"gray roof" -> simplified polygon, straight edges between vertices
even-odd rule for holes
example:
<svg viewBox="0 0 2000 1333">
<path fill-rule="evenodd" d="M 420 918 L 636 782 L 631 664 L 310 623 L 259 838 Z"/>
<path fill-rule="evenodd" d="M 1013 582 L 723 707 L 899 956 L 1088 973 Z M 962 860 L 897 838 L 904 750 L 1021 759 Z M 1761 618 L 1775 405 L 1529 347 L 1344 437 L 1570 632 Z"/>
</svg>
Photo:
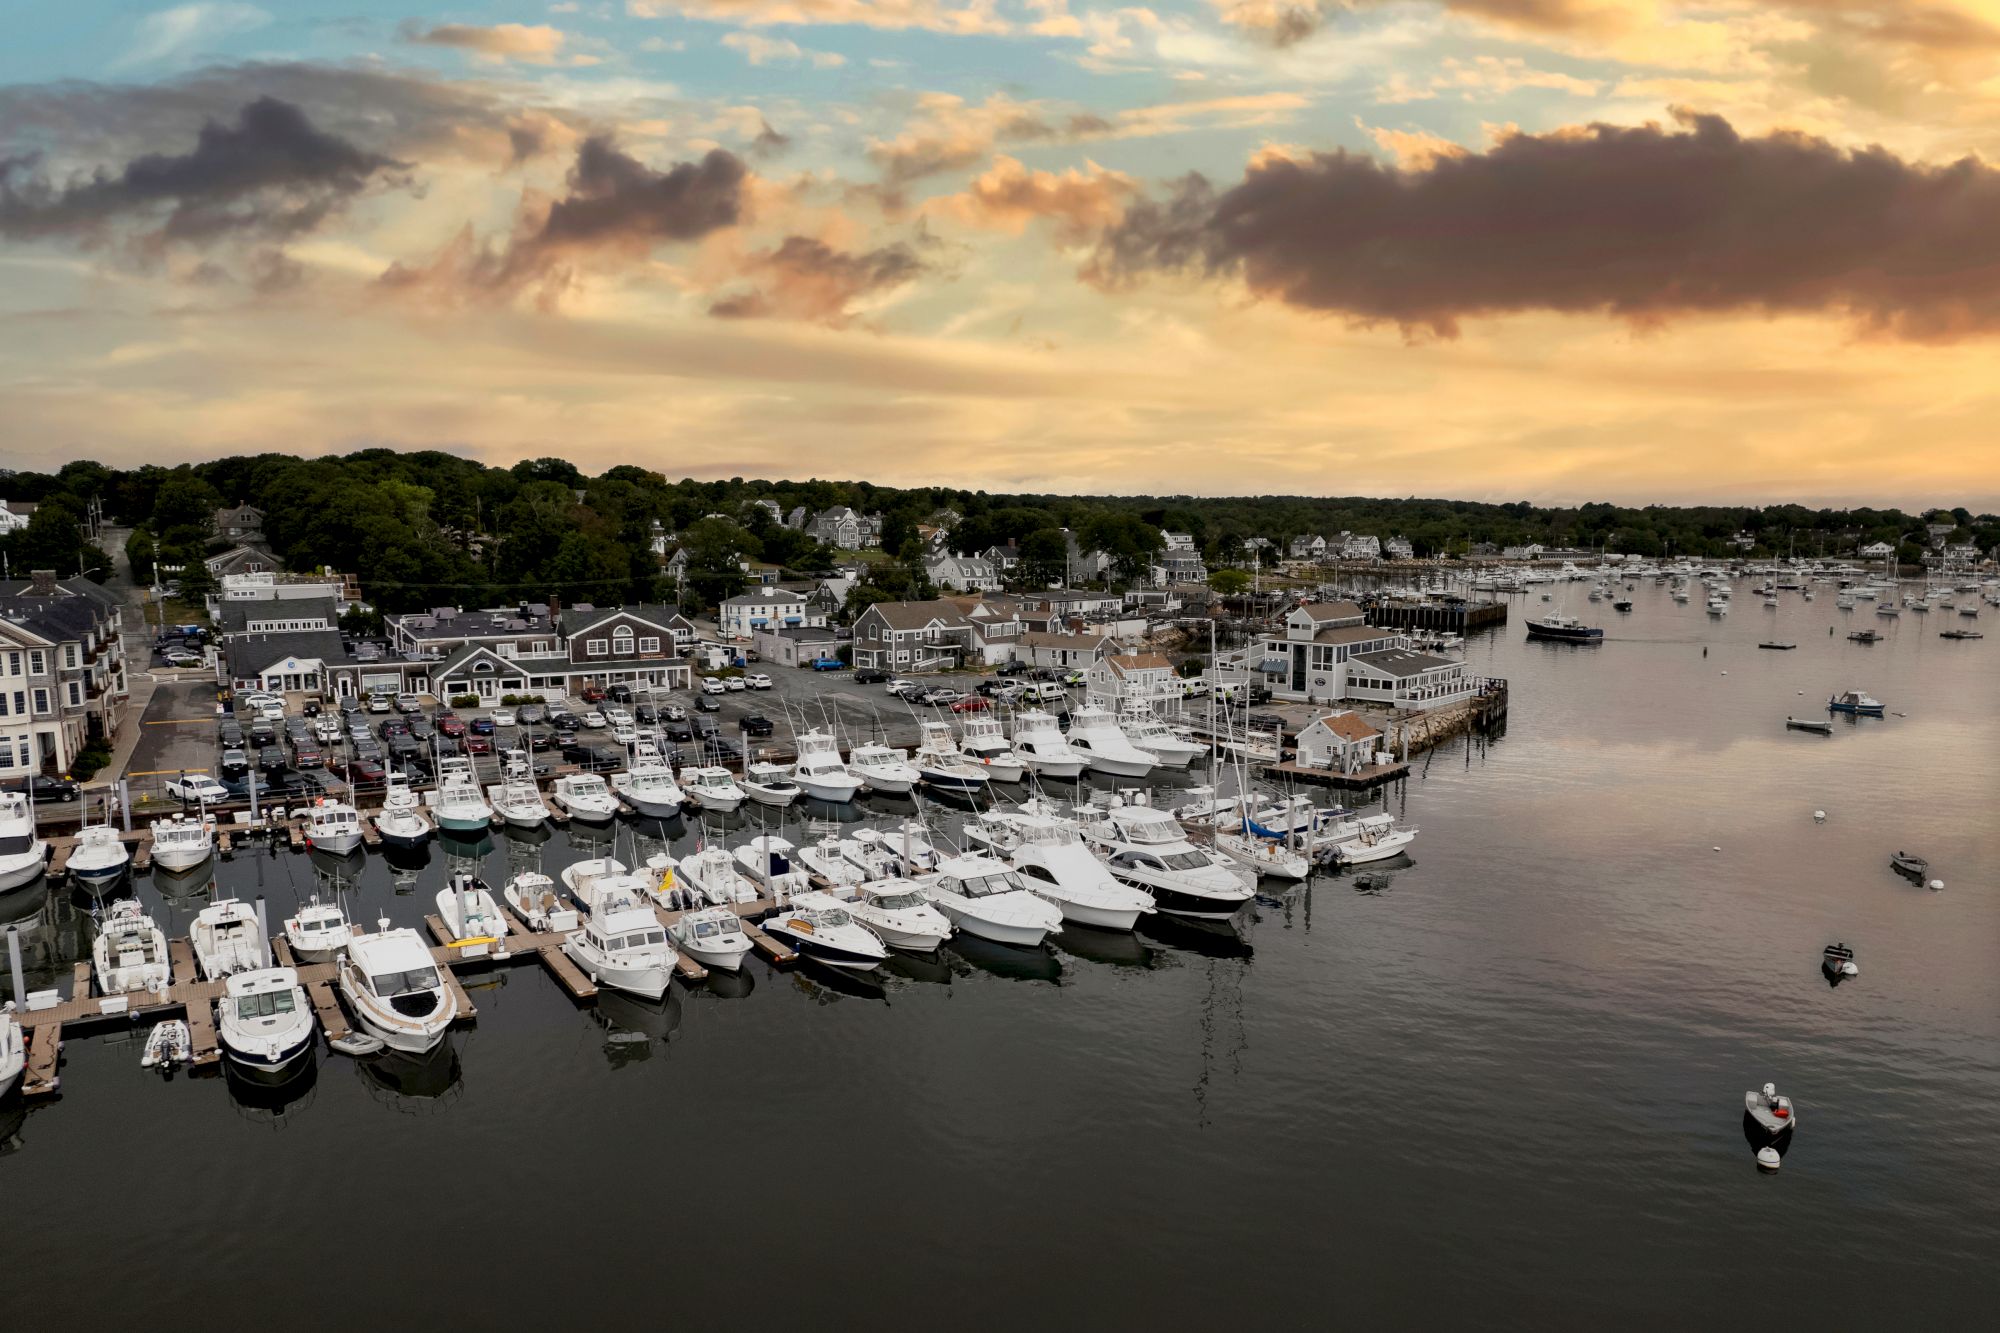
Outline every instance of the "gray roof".
<svg viewBox="0 0 2000 1333">
<path fill-rule="evenodd" d="M 456 639 L 505 638 L 526 633 L 554 633 L 545 605 L 529 604 L 529 616 L 521 619 L 518 606 L 466 612 L 457 610 L 450 619 L 428 624 L 415 622 L 433 619 L 435 612 L 428 612 L 394 617 L 390 620 L 403 634 L 416 639 Z M 522 621 L 522 628 L 510 629 L 506 626 L 518 620 Z M 494 616 L 503 617 L 502 624 L 494 625 Z"/>
<path fill-rule="evenodd" d="M 1352 654 L 1350 661 L 1361 663 L 1384 674 L 1400 678 L 1419 675 L 1427 671 L 1461 665 L 1457 660 L 1411 650 L 1394 649 L 1375 652 Z"/>
<path fill-rule="evenodd" d="M 566 609 L 562 613 L 560 622 L 563 634 L 570 635 L 615 615 L 627 615 L 667 628 L 680 614 L 677 604 L 645 604 L 617 605 L 585 608 L 581 607 Z"/>
<path fill-rule="evenodd" d="M 330 629 L 338 624 L 338 601 L 332 598 L 304 598 L 292 599 L 266 598 L 264 599 L 226 600 L 220 603 L 217 615 L 220 629 L 225 633 L 239 633 L 244 631 L 249 621 L 275 619 L 322 619 Z"/>
<path fill-rule="evenodd" d="M 260 675 L 273 664 L 286 658 L 317 659 L 331 666 L 353 665 L 340 634 L 334 629 L 271 634 L 241 634 L 226 640 L 223 645 L 227 673 L 232 680 Z M 392 659 L 378 664 L 386 667 L 398 665 Z"/>
<path fill-rule="evenodd" d="M 957 604 L 943 600 L 928 601 L 882 602 L 871 604 L 862 614 L 876 613 L 895 630 L 922 630 L 936 621 L 944 628 L 963 628 L 971 625 Z"/>
<path fill-rule="evenodd" d="M 104 613 L 91 602 L 79 597 L 19 596 L 0 596 L 0 613 L 9 621 L 53 642 L 85 639 L 103 619 Z"/>
<path fill-rule="evenodd" d="M 86 578 L 59 579 L 57 585 L 64 595 L 86 599 L 107 610 L 116 609 L 122 605 L 122 598 L 115 592 Z M 24 579 L 0 580 L 0 598 L 15 597 L 33 586 L 31 580 Z M 61 600 L 61 594 L 54 598 L 41 597 L 36 600 Z"/>
</svg>

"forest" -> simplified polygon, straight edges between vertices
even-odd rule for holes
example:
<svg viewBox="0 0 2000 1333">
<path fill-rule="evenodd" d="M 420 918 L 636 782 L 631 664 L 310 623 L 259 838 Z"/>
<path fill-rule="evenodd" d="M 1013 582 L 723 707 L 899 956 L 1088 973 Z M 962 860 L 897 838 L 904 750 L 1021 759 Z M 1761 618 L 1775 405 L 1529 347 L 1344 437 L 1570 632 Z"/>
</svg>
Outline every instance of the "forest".
<svg viewBox="0 0 2000 1333">
<path fill-rule="evenodd" d="M 1877 539 L 1898 543 L 1911 562 L 1920 555 L 1926 520 L 1955 522 L 1954 540 L 2000 544 L 2000 517 L 1957 509 L 1910 514 L 1894 509 L 1815 510 L 1796 505 L 1633 508 L 1605 503 L 1560 507 L 1430 499 L 1282 496 L 1196 497 L 1009 495 L 942 486 L 898 490 L 862 481 L 670 480 L 665 472 L 627 464 L 590 477 L 560 457 L 529 458 L 504 469 L 443 452 L 378 449 L 308 459 L 275 453 L 121 470 L 83 459 L 52 474 L 0 470 L 0 500 L 38 506 L 25 526 L 0 538 L 0 556 L 15 578 L 36 567 L 104 579 L 110 561 L 83 533 L 93 505 L 105 525 L 133 529 L 127 548 L 142 581 L 175 568 L 190 596 L 210 581 L 201 559 L 226 546 L 214 529 L 217 510 L 248 504 L 263 512 L 266 544 L 289 571 L 330 570 L 357 575 L 370 602 L 383 611 L 561 597 L 567 603 L 679 598 L 699 610 L 741 589 L 741 560 L 760 561 L 805 576 L 852 559 L 772 520 L 764 499 L 784 513 L 842 505 L 884 518 L 882 552 L 872 552 L 858 601 L 926 594 L 919 524 L 943 523 L 952 549 L 967 554 L 1012 541 L 1023 555 L 1022 579 L 1044 583 L 1062 577 L 1070 529 L 1084 549 L 1109 552 L 1115 579 L 1137 577 L 1168 531 L 1191 533 L 1214 570 L 1243 559 L 1246 539 L 1260 536 L 1282 546 L 1296 535 L 1348 532 L 1408 538 L 1420 557 L 1463 555 L 1476 543 L 1584 546 L 1641 555 L 1727 556 L 1739 531 L 1753 535 L 1756 555 L 1838 556 Z M 652 545 L 657 530 L 688 553 L 688 581 L 670 588 Z"/>
</svg>

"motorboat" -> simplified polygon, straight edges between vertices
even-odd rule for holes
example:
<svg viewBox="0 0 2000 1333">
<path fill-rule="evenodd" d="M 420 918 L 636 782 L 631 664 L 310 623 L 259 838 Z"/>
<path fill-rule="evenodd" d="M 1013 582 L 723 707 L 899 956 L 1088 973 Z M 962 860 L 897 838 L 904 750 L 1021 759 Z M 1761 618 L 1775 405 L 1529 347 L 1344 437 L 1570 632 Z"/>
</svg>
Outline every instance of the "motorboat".
<svg viewBox="0 0 2000 1333">
<path fill-rule="evenodd" d="M 1730 606 L 1729 600 L 1722 596 L 1714 596 L 1709 599 L 1706 605 L 1707 612 L 1711 615 L 1726 615 Z"/>
<path fill-rule="evenodd" d="M 1745 1113 L 1769 1135 L 1776 1136 L 1794 1129 L 1797 1122 L 1796 1111 L 1790 1098 L 1777 1093 L 1774 1084 L 1766 1083 L 1760 1091 L 1754 1090 L 1745 1092 Z"/>
<path fill-rule="evenodd" d="M 1940 632 L 1939 638 L 1951 640 L 1976 640 L 1983 639 L 1983 633 L 1978 631 L 1959 629 L 1953 629 Z"/>
<path fill-rule="evenodd" d="M 1028 770 L 1041 777 L 1068 780 L 1078 779 L 1089 763 L 1084 755 L 1072 749 L 1055 716 L 1043 710 L 1031 709 L 1021 713 L 1015 718 L 1012 739 L 1012 751 Z"/>
<path fill-rule="evenodd" d="M 1858 715 L 1879 717 L 1884 715 L 1885 707 L 1883 703 L 1860 691 L 1850 690 L 1831 697 L 1827 705 L 1830 711 Z"/>
<path fill-rule="evenodd" d="M 337 856 L 344 856 L 359 851 L 362 845 L 362 832 L 359 814 L 351 804 L 332 798 L 319 798 L 307 811 L 306 835 L 309 845 L 315 850 Z"/>
<path fill-rule="evenodd" d="M 391 1049 L 420 1055 L 437 1047 L 457 1015 L 457 1001 L 426 945 L 413 929 L 390 928 L 385 917 L 374 933 L 355 933 L 347 952 L 337 961 L 336 983 L 362 1030 Z"/>
<path fill-rule="evenodd" d="M 1883 636 L 1872 630 L 1852 632 L 1847 637 L 1849 641 L 1867 644 L 1871 644 L 1881 641 Z"/>
<path fill-rule="evenodd" d="M 629 889 L 643 894 L 649 887 L 645 879 L 632 873 L 624 864 L 610 857 L 582 860 L 563 868 L 559 875 L 563 883 L 587 915 L 595 912 L 597 899 L 605 892 L 616 889 Z"/>
<path fill-rule="evenodd" d="M 726 907 L 708 907 L 686 912 L 669 927 L 669 932 L 680 952 L 706 968 L 736 972 L 753 946 L 736 912 Z"/>
<path fill-rule="evenodd" d="M 797 952 L 831 966 L 856 971 L 876 970 L 887 957 L 887 946 L 875 932 L 855 918 L 846 905 L 825 892 L 809 891 L 796 894 L 788 905 L 761 923 L 764 930 Z"/>
<path fill-rule="evenodd" d="M 761 896 L 757 882 L 747 875 L 738 857 L 721 845 L 704 847 L 677 860 L 662 858 L 662 870 L 669 872 L 659 876 L 654 896 L 657 902 L 677 885 L 703 902 L 718 906 L 755 901 Z"/>
<path fill-rule="evenodd" d="M 934 872 L 940 863 L 941 855 L 916 824 L 907 821 L 898 831 L 890 832 L 868 828 L 858 829 L 848 838 L 842 840 L 842 854 L 866 872 L 864 878 L 879 878 L 900 875 L 914 877 Z"/>
<path fill-rule="evenodd" d="M 433 795 L 433 808 L 439 828 L 454 832 L 486 832 L 491 826 L 492 810 L 483 797 L 469 760 L 461 756 L 439 760 L 438 789 Z"/>
<path fill-rule="evenodd" d="M 9 791 L 0 792 L 0 890 L 13 889 L 29 883 L 42 873 L 48 854 L 47 843 L 40 837 L 36 826 L 32 804 L 25 794 Z"/>
<path fill-rule="evenodd" d="M 693 767 L 683 767 L 680 773 L 680 784 L 685 795 L 705 810 L 726 814 L 737 810 L 745 801 L 746 793 L 736 782 L 727 768 L 717 765 Z"/>
<path fill-rule="evenodd" d="M 452 874 L 447 885 L 434 895 L 438 913 L 460 957 L 480 957 L 492 952 L 502 952 L 509 932 L 506 919 L 485 883 L 472 873 L 461 871 Z"/>
<path fill-rule="evenodd" d="M 1032 948 L 1041 945 L 1048 933 L 1060 929 L 1063 918 L 1061 910 L 1029 889 L 1020 876 L 1003 862 L 988 855 L 974 853 L 947 858 L 936 873 L 919 881 L 926 896 L 958 930 L 1003 944 Z"/>
<path fill-rule="evenodd" d="M 1121 725 L 1125 735 L 1135 747 L 1152 756 L 1162 769 L 1186 770 L 1199 757 L 1207 753 L 1207 747 L 1192 740 L 1188 735 L 1173 728 L 1149 711 L 1128 713 Z"/>
<path fill-rule="evenodd" d="M 1774 650 L 1783 651 L 1796 649 L 1796 643 L 1775 641 L 1761 641 L 1758 646 L 1761 650 Z"/>
<path fill-rule="evenodd" d="M 807 871 L 816 887 L 844 898 L 867 876 L 845 856 L 841 839 L 833 835 L 827 835 L 811 845 L 800 847 L 796 855 L 797 862 Z"/>
<path fill-rule="evenodd" d="M 1561 613 L 1553 613 L 1539 620 L 1530 619 L 1525 622 L 1528 638 L 1568 642 L 1595 642 L 1603 639 L 1603 628 L 1586 625 L 1580 618 Z M 1715 601 L 1710 601 L 1710 610 L 1715 609 Z"/>
<path fill-rule="evenodd" d="M 1150 805 L 1116 801 L 1107 808 L 1087 807 L 1082 811 L 1082 831 L 1087 841 L 1107 857 L 1107 869 L 1122 882 L 1150 893 L 1161 912 L 1184 917 L 1221 920 L 1235 916 L 1253 897 L 1255 883 L 1217 851 L 1192 844 L 1173 813 Z"/>
<path fill-rule="evenodd" d="M 862 780 L 851 773 L 842 759 L 835 739 L 828 732 L 811 730 L 798 735 L 796 756 L 791 775 L 794 782 L 807 796 L 832 803 L 845 803 L 853 800 L 863 785 Z"/>
<path fill-rule="evenodd" d="M 218 1035 L 223 1053 L 237 1069 L 260 1081 L 275 1082 L 290 1078 L 311 1055 L 314 1046 L 315 1014 L 294 968 L 270 967 L 240 973 L 227 979 L 225 994 L 217 1000 Z"/>
<path fill-rule="evenodd" d="M 1823 951 L 1822 968 L 1829 976 L 1850 977 L 1858 975 L 1858 965 L 1854 962 L 1855 951 L 1843 943 L 1836 943 L 1827 945 Z"/>
<path fill-rule="evenodd" d="M 487 787 L 487 796 L 493 808 L 510 827 L 525 829 L 540 828 L 549 820 L 550 812 L 534 779 L 532 764 L 527 752 L 519 749 L 509 749 L 503 757 L 503 782 Z"/>
<path fill-rule="evenodd" d="M 920 743 L 913 755 L 913 763 L 925 785 L 942 790 L 965 792 L 984 790 L 992 777 L 986 768 L 968 760 L 960 754 L 949 725 L 939 721 L 927 721 L 920 724 Z"/>
<path fill-rule="evenodd" d="M 673 770 L 650 737 L 641 737 L 634 745 L 632 760 L 627 770 L 610 776 L 610 786 L 635 812 L 644 817 L 664 819 L 677 815 L 685 801 L 685 795 L 675 780 Z"/>
<path fill-rule="evenodd" d="M 1801 719 L 1789 716 L 1786 720 L 1786 729 L 1802 731 L 1824 736 L 1831 736 L 1833 732 L 1833 724 L 1828 720 Z"/>
<path fill-rule="evenodd" d="M 1321 833 L 1335 860 L 1342 865 L 1360 864 L 1389 859 L 1404 852 L 1419 834 L 1416 828 L 1396 828 L 1393 815 L 1383 813 L 1342 820 L 1328 827 Z"/>
<path fill-rule="evenodd" d="M 283 922 L 283 934 L 293 957 L 302 963 L 324 963 L 330 961 L 350 944 L 353 932 L 343 909 L 335 903 L 322 903 L 315 894 L 296 914 Z"/>
<path fill-rule="evenodd" d="M 221 899 L 210 904 L 197 913 L 190 928 L 190 939 L 197 963 L 204 977 L 211 981 L 221 980 L 239 973 L 270 966 L 268 943 L 260 935 L 255 908 L 237 899 Z"/>
<path fill-rule="evenodd" d="M 778 808 L 789 806 L 803 794 L 802 789 L 790 778 L 790 770 L 782 765 L 766 762 L 754 762 L 747 765 L 744 780 L 739 784 L 750 800 L 764 806 Z"/>
<path fill-rule="evenodd" d="M 213 856 L 215 823 L 213 818 L 207 815 L 191 816 L 184 813 L 177 813 L 152 821 L 152 860 L 155 865 L 170 871 L 187 871 L 202 865 Z"/>
<path fill-rule="evenodd" d="M 1929 872 L 1929 862 L 1921 856 L 1899 850 L 1890 857 L 1891 868 L 1901 875 L 1921 883 L 1927 879 Z"/>
<path fill-rule="evenodd" d="M 92 946 L 94 975 L 99 992 L 108 996 L 148 991 L 164 992 L 171 983 L 171 967 L 166 937 L 136 899 L 123 899 L 111 905 L 101 922 Z"/>
<path fill-rule="evenodd" d="M 1155 911 L 1153 896 L 1114 877 L 1088 846 L 1073 823 L 1046 810 L 1037 801 L 1019 812 L 984 811 L 964 829 L 967 841 L 1008 862 L 1029 889 L 1055 905 L 1067 922 L 1110 930 L 1131 930 L 1141 916 Z"/>
<path fill-rule="evenodd" d="M 1612 604 L 1615 611 L 1623 613 L 1628 613 L 1632 611 L 1634 603 L 1630 598 L 1615 598 Z"/>
<path fill-rule="evenodd" d="M 1069 748 L 1082 755 L 1091 771 L 1117 776 L 1145 778 L 1159 764 L 1155 756 L 1133 745 L 1108 710 L 1096 705 L 1086 705 L 1074 711 L 1067 741 Z"/>
<path fill-rule="evenodd" d="M 15 1003 L 10 1000 L 0 1007 L 0 1099 L 4 1099 L 20 1078 L 25 1066 L 26 1051 L 23 1028 L 14 1015 Z"/>
<path fill-rule="evenodd" d="M 810 874 L 795 863 L 795 847 L 780 835 L 760 834 L 733 850 L 738 867 L 759 889 L 782 902 L 787 894 L 805 891 L 811 888 Z"/>
<path fill-rule="evenodd" d="M 584 822 L 601 823 L 613 819 L 617 812 L 617 803 L 603 777 L 593 773 L 567 775 L 557 778 L 552 785 L 550 801 L 570 818 Z"/>
<path fill-rule="evenodd" d="M 1012 783 L 1021 781 L 1027 772 L 1025 761 L 1013 751 L 998 720 L 986 714 L 971 714 L 963 724 L 959 739 L 959 753 L 968 761 L 984 768 L 991 781 Z"/>
<path fill-rule="evenodd" d="M 669 987 L 676 956 L 665 931 L 645 896 L 630 886 L 605 886 L 582 928 L 564 938 L 561 950 L 597 984 L 652 999 L 659 999 Z"/>
<path fill-rule="evenodd" d="M 568 904 L 556 890 L 554 880 L 539 871 L 524 871 L 511 878 L 503 888 L 502 895 L 507 905 L 533 933 L 560 933 L 579 929 L 581 914 Z"/>
<path fill-rule="evenodd" d="M 847 770 L 871 791 L 886 794 L 908 794 L 919 780 L 919 772 L 910 763 L 907 751 L 878 743 L 866 743 L 852 748 L 847 759 Z"/>
<path fill-rule="evenodd" d="M 900 877 L 872 880 L 859 885 L 845 904 L 857 919 L 872 930 L 890 947 L 920 953 L 931 953 L 950 936 L 953 928 L 948 918 L 931 904 L 920 885 Z"/>
<path fill-rule="evenodd" d="M 96 892 L 114 884 L 126 873 L 131 861 L 131 853 L 119 831 L 109 824 L 86 826 L 80 830 L 66 866 L 68 874 L 88 891 Z"/>
<path fill-rule="evenodd" d="M 394 776 L 388 780 L 382 808 L 373 815 L 373 822 L 383 843 L 399 847 L 412 847 L 420 845 L 431 836 L 431 825 L 422 813 L 421 802 L 406 778 Z"/>
<path fill-rule="evenodd" d="M 193 1038 L 189 1023 L 182 1019 L 170 1019 L 155 1024 L 149 1032 L 140 1061 L 142 1068 L 156 1068 L 165 1073 L 193 1059 Z"/>
</svg>

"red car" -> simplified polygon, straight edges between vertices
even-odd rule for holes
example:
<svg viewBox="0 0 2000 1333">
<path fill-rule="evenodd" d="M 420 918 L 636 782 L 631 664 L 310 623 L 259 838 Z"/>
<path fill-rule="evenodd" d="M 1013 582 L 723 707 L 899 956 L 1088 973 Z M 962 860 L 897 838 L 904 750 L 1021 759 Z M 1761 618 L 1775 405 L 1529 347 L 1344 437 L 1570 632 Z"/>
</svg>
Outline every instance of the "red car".
<svg viewBox="0 0 2000 1333">
<path fill-rule="evenodd" d="M 493 742 L 491 738 L 484 736 L 474 735 L 466 738 L 464 743 L 465 751 L 469 754 L 490 754 L 493 750 Z"/>
<path fill-rule="evenodd" d="M 434 719 L 437 731 L 444 736 L 455 738 L 464 736 L 467 731 L 466 723 L 454 714 L 441 712 Z"/>
<path fill-rule="evenodd" d="M 962 713 L 984 711 L 990 708 L 989 700 L 983 696 L 975 695 L 969 695 L 952 703 L 950 707 L 954 713 Z"/>
<path fill-rule="evenodd" d="M 584 703 L 594 704 L 602 702 L 607 698 L 606 690 L 597 686 L 588 686 L 580 691 L 579 697 Z"/>
</svg>

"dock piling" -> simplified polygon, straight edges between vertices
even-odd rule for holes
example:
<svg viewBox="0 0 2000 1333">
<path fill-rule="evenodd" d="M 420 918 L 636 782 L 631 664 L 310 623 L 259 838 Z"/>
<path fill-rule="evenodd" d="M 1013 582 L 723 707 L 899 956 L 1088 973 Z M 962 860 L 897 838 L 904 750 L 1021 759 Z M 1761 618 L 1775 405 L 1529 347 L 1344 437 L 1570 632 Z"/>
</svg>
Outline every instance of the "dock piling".
<svg viewBox="0 0 2000 1333">
<path fill-rule="evenodd" d="M 18 1008 L 25 1011 L 27 1006 L 23 967 L 18 928 L 10 925 L 7 932 L 8 948 L 8 959 L 13 998 Z"/>
</svg>

